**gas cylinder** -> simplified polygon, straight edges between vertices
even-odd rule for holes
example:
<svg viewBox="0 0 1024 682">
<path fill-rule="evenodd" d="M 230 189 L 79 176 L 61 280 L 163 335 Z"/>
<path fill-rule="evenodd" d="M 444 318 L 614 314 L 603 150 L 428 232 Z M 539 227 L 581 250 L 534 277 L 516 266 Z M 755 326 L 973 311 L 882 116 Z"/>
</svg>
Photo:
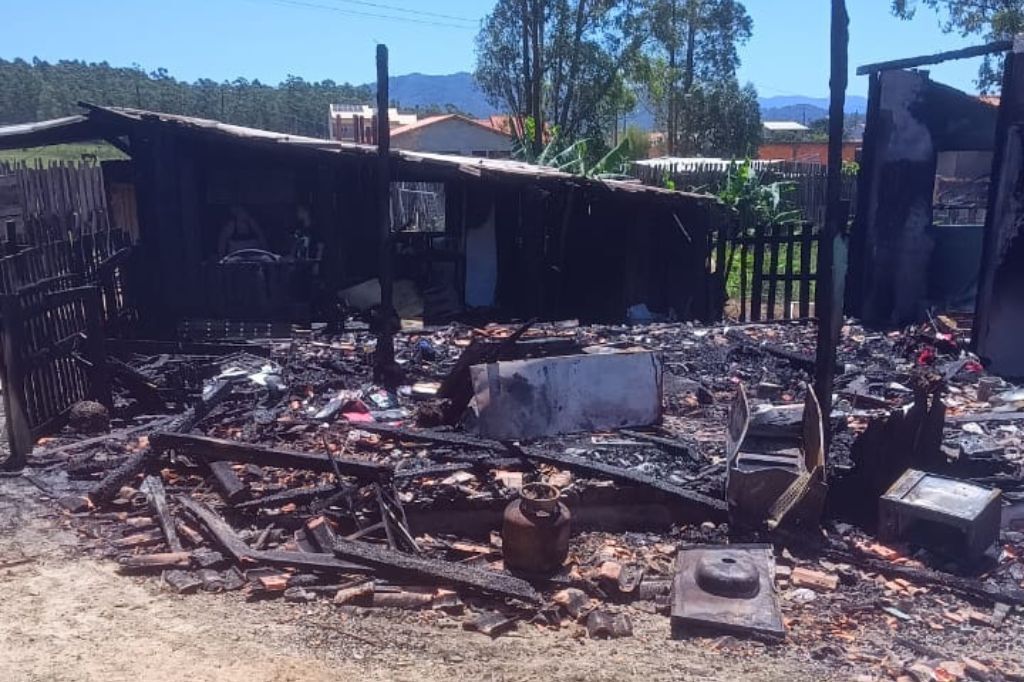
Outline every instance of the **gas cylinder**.
<svg viewBox="0 0 1024 682">
<path fill-rule="evenodd" d="M 509 503 L 504 512 L 502 535 L 504 566 L 510 570 L 536 574 L 548 574 L 556 572 L 563 564 L 568 554 L 571 519 L 571 514 L 567 506 L 560 501 L 561 491 L 555 486 L 539 483 L 523 485 L 519 498 Z"/>
</svg>

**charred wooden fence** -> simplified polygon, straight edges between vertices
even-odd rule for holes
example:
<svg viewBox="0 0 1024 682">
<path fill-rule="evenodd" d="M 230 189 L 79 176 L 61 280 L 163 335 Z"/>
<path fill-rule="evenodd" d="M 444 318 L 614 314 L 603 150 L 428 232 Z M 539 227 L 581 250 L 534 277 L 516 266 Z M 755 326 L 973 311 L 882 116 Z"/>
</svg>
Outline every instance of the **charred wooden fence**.
<svg viewBox="0 0 1024 682">
<path fill-rule="evenodd" d="M 58 428 L 74 403 L 89 398 L 110 404 L 110 389 L 106 378 L 100 289 L 90 286 L 48 291 L 53 283 L 45 281 L 36 286 L 17 293 L 0 296 L 0 310 L 3 316 L 2 347 L 5 408 L 10 452 L 9 465 L 19 465 L 32 449 L 37 438 Z"/>
<path fill-rule="evenodd" d="M 121 269 L 131 248 L 127 236 L 109 225 L 101 168 L 93 165 L 54 164 L 47 167 L 0 166 L 0 175 L 9 191 L 5 196 L 5 255 L 0 258 L 0 366 L 10 455 L 7 466 L 20 466 L 39 436 L 59 428 L 74 403 L 89 398 L 110 403 L 104 347 L 105 333 L 127 315 Z"/>
</svg>

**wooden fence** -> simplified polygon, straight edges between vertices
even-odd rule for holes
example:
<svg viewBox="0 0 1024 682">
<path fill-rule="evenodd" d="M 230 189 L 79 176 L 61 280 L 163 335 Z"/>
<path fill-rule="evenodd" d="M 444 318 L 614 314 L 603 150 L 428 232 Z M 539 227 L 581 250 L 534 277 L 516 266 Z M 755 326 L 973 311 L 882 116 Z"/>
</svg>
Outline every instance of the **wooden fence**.
<svg viewBox="0 0 1024 682">
<path fill-rule="evenodd" d="M 826 201 L 827 166 L 811 163 L 764 161 L 751 161 L 752 167 L 762 185 L 778 182 L 788 183 L 789 189 L 784 192 L 783 197 L 792 208 L 800 211 L 802 220 L 819 225 L 824 224 Z M 645 184 L 662 186 L 669 180 L 677 190 L 699 191 L 716 194 L 724 188 L 731 170 L 737 162 L 727 162 L 711 159 L 688 159 L 659 165 L 633 164 L 632 173 Z M 855 174 L 843 174 L 842 198 L 855 207 L 857 179 Z M 753 229 L 753 225 L 747 225 L 743 228 Z"/>
<path fill-rule="evenodd" d="M 817 279 L 817 249 L 819 237 L 812 223 L 805 222 L 757 229 L 726 241 L 724 249 L 717 253 L 718 267 L 725 271 L 724 279 L 727 283 L 727 292 L 734 307 L 731 314 L 744 321 L 755 321 L 785 319 L 804 319 L 814 316 L 813 301 Z"/>
<path fill-rule="evenodd" d="M 40 245 L 68 239 L 77 239 L 85 235 L 101 234 L 111 231 L 102 169 L 100 165 L 52 162 L 48 165 L 0 164 L 0 176 L 14 177 L 20 206 L 19 241 L 29 245 Z"/>
<path fill-rule="evenodd" d="M 37 438 L 58 429 L 73 404 L 88 397 L 110 403 L 104 347 L 105 332 L 126 315 L 121 269 L 129 252 L 129 239 L 123 232 L 111 230 L 101 168 L 95 165 L 59 164 L 32 167 L 0 164 L 0 179 L 4 180 L 3 204 L 5 253 L 0 259 L 0 366 L 10 454 L 7 466 L 19 466 L 31 451 Z"/>
<path fill-rule="evenodd" d="M 91 398 L 110 405 L 110 386 L 107 380 L 100 289 L 95 287 L 62 288 L 67 280 L 57 278 L 42 281 L 17 293 L 0 295 L 0 310 L 4 323 L 0 330 L 1 370 L 4 378 L 3 394 L 10 454 L 7 467 L 16 467 L 24 462 L 39 436 L 55 431 L 66 418 L 71 406 L 80 400 Z"/>
</svg>

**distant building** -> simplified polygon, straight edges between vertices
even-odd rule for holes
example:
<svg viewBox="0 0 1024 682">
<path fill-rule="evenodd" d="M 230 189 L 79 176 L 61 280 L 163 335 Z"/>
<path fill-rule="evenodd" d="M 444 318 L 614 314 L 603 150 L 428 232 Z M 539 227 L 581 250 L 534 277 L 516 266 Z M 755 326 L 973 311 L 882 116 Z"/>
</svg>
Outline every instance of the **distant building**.
<svg viewBox="0 0 1024 682">
<path fill-rule="evenodd" d="M 810 128 L 800 123 L 793 121 L 764 121 L 762 124 L 766 134 L 779 133 L 787 133 L 808 132 Z"/>
<path fill-rule="evenodd" d="M 329 114 L 330 136 L 332 140 L 362 142 L 372 143 L 372 139 L 377 109 L 371 105 L 331 104 Z M 388 115 L 389 127 L 393 129 L 415 123 L 418 117 L 416 113 L 404 114 L 400 113 L 397 108 L 388 108 Z"/>
<path fill-rule="evenodd" d="M 758 151 L 758 159 L 763 160 L 786 161 L 827 165 L 828 155 L 828 143 L 824 141 L 793 141 L 791 142 L 767 142 L 762 144 Z M 862 143 L 855 141 L 844 141 L 842 152 L 842 158 L 844 162 L 854 162 L 857 158 L 857 152 Z"/>
<path fill-rule="evenodd" d="M 472 119 L 456 114 L 429 117 L 392 130 L 391 135 L 391 143 L 394 148 L 414 151 L 486 158 L 509 158 L 512 152 L 513 138 L 511 134 L 482 121 Z"/>
</svg>

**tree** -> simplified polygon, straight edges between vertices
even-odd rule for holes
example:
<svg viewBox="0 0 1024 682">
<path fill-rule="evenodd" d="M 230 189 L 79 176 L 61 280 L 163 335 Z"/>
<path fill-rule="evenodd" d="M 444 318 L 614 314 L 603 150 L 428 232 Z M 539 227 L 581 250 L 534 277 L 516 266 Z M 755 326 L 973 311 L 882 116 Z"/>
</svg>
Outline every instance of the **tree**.
<svg viewBox="0 0 1024 682">
<path fill-rule="evenodd" d="M 554 131 L 565 140 L 572 140 L 584 133 L 604 137 L 608 124 L 630 101 L 623 86 L 624 67 L 637 52 L 643 40 L 641 12 L 642 0 L 498 0 L 493 10 L 485 19 L 477 40 L 476 80 L 492 104 L 510 113 L 533 121 L 531 144 L 535 155 L 543 148 L 545 131 Z"/>
<path fill-rule="evenodd" d="M 675 132 L 677 153 L 689 156 L 718 156 L 739 158 L 755 156 L 762 137 L 762 127 L 757 92 L 751 84 L 740 87 L 736 79 L 726 81 L 695 84 L 688 95 L 680 102 Z"/>
<path fill-rule="evenodd" d="M 633 75 L 665 127 L 667 150 L 670 155 L 707 149 L 712 139 L 728 140 L 730 148 L 749 148 L 760 138 L 760 120 L 750 106 L 757 101 L 752 86 L 740 87 L 736 79 L 736 71 L 740 63 L 738 47 L 751 38 L 753 23 L 743 4 L 737 0 L 647 0 L 647 14 L 650 22 L 649 40 Z M 739 122 L 725 121 L 714 129 L 702 133 L 702 126 L 711 121 L 707 118 L 710 111 L 731 112 L 743 116 Z M 752 137 L 742 142 L 734 137 L 740 131 L 752 132 Z M 756 117 L 756 127 L 750 124 Z"/>
<path fill-rule="evenodd" d="M 962 36 L 981 36 L 990 41 L 1010 39 L 1024 31 L 1024 0 L 892 0 L 892 13 L 902 19 L 912 19 L 920 5 L 943 15 L 942 30 L 947 33 L 958 33 Z M 976 83 L 981 91 L 986 93 L 998 90 L 1001 84 L 1002 58 L 989 55 L 984 57 Z"/>
<path fill-rule="evenodd" d="M 221 83 L 203 78 L 193 83 L 177 80 L 163 68 L 148 73 L 137 65 L 126 68 L 114 68 L 108 64 L 66 60 L 50 63 L 35 58 L 31 63 L 22 60 L 7 61 L 0 58 L 0 124 L 26 122 L 78 113 L 77 102 L 82 101 L 102 105 L 142 108 L 222 120 L 230 123 L 311 136 L 328 136 L 326 114 L 331 103 L 360 103 L 372 99 L 372 90 L 367 86 L 339 85 L 332 81 L 310 82 L 293 75 L 276 87 L 241 78 Z"/>
</svg>

